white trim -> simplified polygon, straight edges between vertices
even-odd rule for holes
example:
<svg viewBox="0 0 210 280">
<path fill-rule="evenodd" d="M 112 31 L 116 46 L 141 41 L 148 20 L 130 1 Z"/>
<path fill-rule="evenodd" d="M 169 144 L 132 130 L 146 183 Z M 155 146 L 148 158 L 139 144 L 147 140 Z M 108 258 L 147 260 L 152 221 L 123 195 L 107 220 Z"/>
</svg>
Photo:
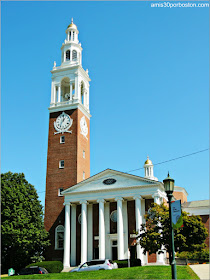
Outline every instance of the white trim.
<svg viewBox="0 0 210 280">
<path fill-rule="evenodd" d="M 198 207 L 183 207 L 182 210 L 187 212 L 191 215 L 210 215 L 210 210 L 208 206 L 203 206 Z"/>
<path fill-rule="evenodd" d="M 112 176 L 118 175 L 118 176 L 120 175 L 124 177 L 126 177 L 130 179 L 135 179 L 141 181 L 150 183 L 149 186 L 157 186 L 161 187 L 164 192 L 164 186 L 162 182 L 152 180 L 142 177 L 130 174 L 117 171 L 111 169 L 107 169 L 97 174 L 92 176 L 81 182 L 67 189 L 66 189 L 64 194 L 71 192 L 75 189 L 86 184 L 90 182 L 93 182 L 97 180 L 107 179 L 103 177 L 107 175 L 109 176 L 107 178 L 111 177 L 110 173 L 114 175 Z M 97 191 L 98 193 L 98 190 Z"/>
<path fill-rule="evenodd" d="M 90 120 L 91 114 L 90 116 L 89 110 L 86 109 L 81 103 L 77 102 L 74 103 L 66 104 L 65 104 L 57 106 L 51 107 L 48 108 L 49 112 L 52 113 L 54 112 L 65 111 L 79 108 L 81 112 Z"/>
</svg>

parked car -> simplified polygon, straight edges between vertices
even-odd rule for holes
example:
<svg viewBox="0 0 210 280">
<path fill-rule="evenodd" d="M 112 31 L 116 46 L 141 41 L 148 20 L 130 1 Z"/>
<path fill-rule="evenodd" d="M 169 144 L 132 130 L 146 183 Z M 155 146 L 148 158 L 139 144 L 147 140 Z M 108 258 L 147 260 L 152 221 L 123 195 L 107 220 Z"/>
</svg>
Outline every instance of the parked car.
<svg viewBox="0 0 210 280">
<path fill-rule="evenodd" d="M 107 270 L 114 269 L 118 268 L 118 267 L 117 263 L 113 263 L 111 260 L 107 259 L 103 260 L 94 260 L 87 262 L 84 263 L 80 265 L 76 268 L 73 269 L 69 272 L 81 272 L 86 271 L 103 270 Z"/>
<path fill-rule="evenodd" d="M 20 270 L 21 271 L 15 274 L 16 275 L 24 275 L 39 274 L 48 274 L 48 272 L 45 268 L 36 266 L 32 266 L 28 268 L 24 268 Z"/>
</svg>

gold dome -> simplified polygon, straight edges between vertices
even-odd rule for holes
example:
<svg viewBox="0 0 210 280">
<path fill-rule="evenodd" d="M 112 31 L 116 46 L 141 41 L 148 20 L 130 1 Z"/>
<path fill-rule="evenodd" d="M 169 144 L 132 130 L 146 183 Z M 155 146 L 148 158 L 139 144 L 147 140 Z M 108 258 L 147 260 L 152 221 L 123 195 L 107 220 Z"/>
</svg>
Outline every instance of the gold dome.
<svg viewBox="0 0 210 280">
<path fill-rule="evenodd" d="M 77 29 L 77 26 L 73 23 L 73 19 L 72 17 L 71 24 L 69 24 L 67 28 L 71 28 L 69 27 Z"/>
<path fill-rule="evenodd" d="M 152 162 L 149 158 L 148 156 L 147 159 L 145 162 L 145 164 L 152 164 Z"/>
</svg>

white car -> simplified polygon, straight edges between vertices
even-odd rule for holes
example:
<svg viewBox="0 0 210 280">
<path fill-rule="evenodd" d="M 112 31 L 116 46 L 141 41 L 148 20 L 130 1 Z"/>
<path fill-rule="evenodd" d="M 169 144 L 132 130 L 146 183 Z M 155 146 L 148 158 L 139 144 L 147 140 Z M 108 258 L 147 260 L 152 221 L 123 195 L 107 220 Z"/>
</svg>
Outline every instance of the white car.
<svg viewBox="0 0 210 280">
<path fill-rule="evenodd" d="M 103 260 L 94 260 L 87 262 L 84 263 L 80 265 L 76 268 L 73 269 L 69 272 L 81 272 L 86 271 L 103 270 L 109 270 L 118 268 L 118 267 L 117 263 L 113 263 L 111 260 L 107 259 Z"/>
</svg>

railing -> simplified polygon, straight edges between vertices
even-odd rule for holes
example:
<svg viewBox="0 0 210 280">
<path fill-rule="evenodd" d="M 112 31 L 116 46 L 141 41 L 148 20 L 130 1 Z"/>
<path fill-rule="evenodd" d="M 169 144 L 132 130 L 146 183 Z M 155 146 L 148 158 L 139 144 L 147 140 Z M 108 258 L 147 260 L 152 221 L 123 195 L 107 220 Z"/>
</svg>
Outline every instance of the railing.
<svg viewBox="0 0 210 280">
<path fill-rule="evenodd" d="M 70 99 L 72 100 L 62 101 L 63 102 L 50 103 L 50 107 L 55 107 L 59 106 L 72 104 L 77 103 L 78 103 L 78 99 Z"/>
</svg>

